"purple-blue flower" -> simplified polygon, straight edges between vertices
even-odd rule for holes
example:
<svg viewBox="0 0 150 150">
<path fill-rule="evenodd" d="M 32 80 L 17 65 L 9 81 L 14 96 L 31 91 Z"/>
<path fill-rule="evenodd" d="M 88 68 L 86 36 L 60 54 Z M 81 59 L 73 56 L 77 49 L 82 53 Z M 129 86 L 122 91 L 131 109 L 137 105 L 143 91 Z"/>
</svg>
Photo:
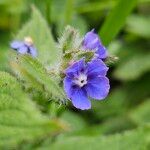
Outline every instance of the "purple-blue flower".
<svg viewBox="0 0 150 150">
<path fill-rule="evenodd" d="M 36 57 L 37 55 L 37 51 L 33 44 L 32 39 L 30 37 L 26 37 L 24 41 L 14 41 L 10 44 L 11 48 L 15 50 L 21 54 L 30 54 L 32 57 Z"/>
<path fill-rule="evenodd" d="M 108 55 L 106 48 L 103 46 L 98 35 L 95 33 L 94 34 L 94 29 L 89 32 L 87 32 L 84 38 L 83 43 L 82 45 L 84 50 L 94 50 L 98 57 L 98 58 L 103 59 L 105 59 Z"/>
<path fill-rule="evenodd" d="M 66 78 L 65 76 L 64 83 L 64 89 L 68 98 L 70 99 L 75 107 L 82 110 L 89 109 L 91 108 L 91 103 L 89 99 L 90 98 L 100 100 L 104 99 L 108 94 L 109 90 L 110 87 L 108 78 L 106 76 L 108 69 L 108 68 L 101 59 L 97 59 L 90 61 L 92 62 L 85 63 L 85 60 L 83 59 L 79 60 L 81 61 L 76 62 L 65 70 Z"/>
</svg>

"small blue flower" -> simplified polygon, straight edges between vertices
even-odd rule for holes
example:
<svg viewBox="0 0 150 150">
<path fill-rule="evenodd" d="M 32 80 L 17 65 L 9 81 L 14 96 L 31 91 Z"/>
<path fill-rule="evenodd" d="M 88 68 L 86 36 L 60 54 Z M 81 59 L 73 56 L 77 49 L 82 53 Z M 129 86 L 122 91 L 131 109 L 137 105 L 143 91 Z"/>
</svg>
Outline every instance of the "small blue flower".
<svg viewBox="0 0 150 150">
<path fill-rule="evenodd" d="M 89 99 L 89 97 L 94 99 L 101 100 L 105 98 L 108 94 L 109 90 L 110 87 L 108 77 L 107 79 L 106 74 L 108 70 L 108 68 L 101 59 L 97 59 L 90 61 L 92 62 L 85 63 L 85 60 L 83 59 L 79 60 L 81 61 L 76 62 L 71 66 L 67 68 L 65 72 L 66 76 L 64 80 L 64 89 L 68 98 L 70 99 L 75 107 L 82 110 L 89 109 L 91 108 L 91 103 Z"/>
<path fill-rule="evenodd" d="M 83 45 L 82 45 L 84 50 L 94 50 L 96 54 L 98 57 L 98 58 L 103 59 L 105 59 L 108 55 L 106 48 L 103 46 L 98 35 L 95 33 L 94 34 L 94 29 L 89 32 L 87 32 L 85 36 L 83 41 Z"/>
<path fill-rule="evenodd" d="M 30 37 L 26 37 L 24 41 L 14 41 L 10 44 L 11 48 L 15 50 L 21 54 L 29 54 L 33 57 L 36 57 L 37 55 L 37 51 L 33 44 L 32 39 Z"/>
</svg>

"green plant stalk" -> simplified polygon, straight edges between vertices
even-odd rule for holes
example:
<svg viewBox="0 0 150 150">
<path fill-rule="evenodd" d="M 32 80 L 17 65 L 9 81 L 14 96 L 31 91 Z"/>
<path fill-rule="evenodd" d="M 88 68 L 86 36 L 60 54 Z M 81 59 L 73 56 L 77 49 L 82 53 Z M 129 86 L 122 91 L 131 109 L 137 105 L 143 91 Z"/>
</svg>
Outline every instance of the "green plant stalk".
<svg viewBox="0 0 150 150">
<path fill-rule="evenodd" d="M 137 3 L 137 0 L 119 0 L 118 3 L 110 13 L 106 19 L 104 23 L 99 31 L 100 37 L 101 35 L 101 39 L 103 43 L 103 44 L 107 46 L 117 35 L 124 25 L 126 21 L 126 19 L 135 7 Z"/>
</svg>

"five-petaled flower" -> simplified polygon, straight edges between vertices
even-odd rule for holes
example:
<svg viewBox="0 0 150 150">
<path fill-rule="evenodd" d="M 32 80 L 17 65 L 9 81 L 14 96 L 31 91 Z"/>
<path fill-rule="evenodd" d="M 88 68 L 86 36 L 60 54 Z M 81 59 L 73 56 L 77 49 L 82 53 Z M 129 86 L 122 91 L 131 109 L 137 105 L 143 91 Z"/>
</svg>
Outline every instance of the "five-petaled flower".
<svg viewBox="0 0 150 150">
<path fill-rule="evenodd" d="M 87 32 L 83 40 L 83 44 L 82 45 L 84 50 L 91 50 L 95 51 L 96 56 L 101 59 L 105 59 L 108 55 L 106 48 L 103 46 L 98 35 L 95 33 L 94 34 L 94 29 L 89 32 Z"/>
<path fill-rule="evenodd" d="M 101 59 L 96 59 L 86 63 L 84 59 L 82 59 L 76 62 L 65 70 L 66 78 L 65 76 L 64 83 L 64 88 L 67 96 L 72 102 L 75 107 L 82 110 L 89 109 L 91 108 L 91 103 L 89 99 L 90 98 L 101 100 L 105 98 L 108 94 L 109 90 L 110 87 L 108 78 L 106 76 L 108 69 L 108 68 Z"/>
<path fill-rule="evenodd" d="M 37 55 L 37 51 L 33 44 L 33 42 L 31 38 L 29 37 L 27 37 L 23 40 L 25 41 L 14 41 L 10 44 L 11 48 L 15 50 L 21 54 L 29 54 L 33 57 L 36 57 Z"/>
</svg>

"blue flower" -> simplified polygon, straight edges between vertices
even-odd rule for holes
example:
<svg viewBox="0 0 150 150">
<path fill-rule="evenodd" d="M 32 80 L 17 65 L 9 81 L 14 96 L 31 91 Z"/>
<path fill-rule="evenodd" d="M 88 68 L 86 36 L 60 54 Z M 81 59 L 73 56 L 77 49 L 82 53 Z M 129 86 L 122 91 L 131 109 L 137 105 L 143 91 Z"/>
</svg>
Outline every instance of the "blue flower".
<svg viewBox="0 0 150 150">
<path fill-rule="evenodd" d="M 108 77 L 107 79 L 106 74 L 108 70 L 108 68 L 101 59 L 97 59 L 90 61 L 92 62 L 85 63 L 85 60 L 83 59 L 79 60 L 81 61 L 76 62 L 71 66 L 67 68 L 65 72 L 66 76 L 64 80 L 64 89 L 68 98 L 70 99 L 75 107 L 82 110 L 89 109 L 91 108 L 91 103 L 89 99 L 90 98 L 101 100 L 105 98 L 108 94 L 109 90 L 110 87 Z"/>
<path fill-rule="evenodd" d="M 94 29 L 89 32 L 87 32 L 84 38 L 83 43 L 82 45 L 84 50 L 94 50 L 98 58 L 103 59 L 105 59 L 108 55 L 106 48 L 103 46 L 98 35 L 95 33 L 94 34 Z"/>
<path fill-rule="evenodd" d="M 36 57 L 37 55 L 37 51 L 33 44 L 32 39 L 30 37 L 26 37 L 24 41 L 14 41 L 10 44 L 11 48 L 15 50 L 21 54 L 29 54 L 33 57 Z"/>
</svg>

